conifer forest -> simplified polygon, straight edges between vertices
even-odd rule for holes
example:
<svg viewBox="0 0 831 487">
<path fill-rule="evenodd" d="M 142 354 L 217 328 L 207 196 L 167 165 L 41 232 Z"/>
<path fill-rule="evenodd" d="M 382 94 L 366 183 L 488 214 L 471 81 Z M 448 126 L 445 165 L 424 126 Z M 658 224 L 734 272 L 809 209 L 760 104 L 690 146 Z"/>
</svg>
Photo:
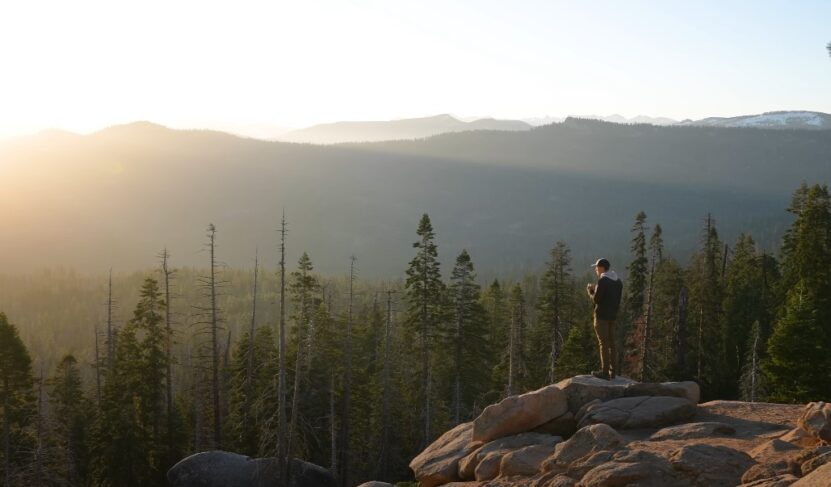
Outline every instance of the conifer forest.
<svg viewBox="0 0 831 487">
<path fill-rule="evenodd" d="M 321 275 L 301 241 L 292 240 L 291 214 L 277 215 L 273 241 L 250 256 L 250 268 L 232 268 L 223 264 L 223 228 L 205 225 L 203 267 L 178 266 L 176 255 L 161 247 L 155 269 L 87 275 L 58 268 L 27 276 L 0 275 L 0 396 L 2 486 L 165 486 L 165 471 L 193 452 L 222 449 L 257 457 L 300 458 L 329 469 L 343 486 L 374 479 L 404 484 L 414 481 L 407 462 L 445 430 L 477 416 L 486 404 L 597 368 L 597 347 L 585 285 L 595 279 L 588 262 L 574 260 L 568 241 L 553 241 L 548 255 L 538 255 L 539 272 L 483 278 L 477 275 L 476 256 L 463 248 L 445 248 L 427 213 L 413 221 L 411 261 L 402 263 L 399 279 L 362 279 L 361 264 L 372 255 L 344 258 L 342 274 Z M 718 215 L 702 214 L 697 250 L 682 260 L 666 246 L 661 224 L 642 211 L 631 216 L 630 248 L 616 250 L 628 259 L 611 264 L 624 278 L 625 293 L 617 333 L 621 374 L 641 381 L 694 380 L 701 385 L 703 398 L 798 403 L 831 398 L 831 310 L 831 197 L 826 186 L 804 183 L 794 190 L 787 212 L 791 222 L 776 248 L 764 248 L 748 232 L 729 242 L 719 236 Z M 290 246 L 303 253 L 297 262 L 287 262 L 284 255 Z M 279 265 L 274 269 L 260 265 L 267 251 Z M 454 255 L 452 268 L 441 267 L 439 254 Z"/>
</svg>

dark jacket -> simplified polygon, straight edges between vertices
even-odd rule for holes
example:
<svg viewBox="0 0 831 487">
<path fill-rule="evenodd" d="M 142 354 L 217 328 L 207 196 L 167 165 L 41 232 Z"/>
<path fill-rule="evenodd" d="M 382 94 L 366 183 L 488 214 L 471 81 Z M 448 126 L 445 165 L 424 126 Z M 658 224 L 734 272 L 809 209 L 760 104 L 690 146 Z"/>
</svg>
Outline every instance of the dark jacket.
<svg viewBox="0 0 831 487">
<path fill-rule="evenodd" d="M 599 279 L 593 293 L 590 292 L 590 296 L 595 305 L 594 312 L 596 319 L 603 320 L 615 320 L 617 316 L 622 296 L 623 284 L 620 278 L 612 271 L 608 271 Z"/>
</svg>

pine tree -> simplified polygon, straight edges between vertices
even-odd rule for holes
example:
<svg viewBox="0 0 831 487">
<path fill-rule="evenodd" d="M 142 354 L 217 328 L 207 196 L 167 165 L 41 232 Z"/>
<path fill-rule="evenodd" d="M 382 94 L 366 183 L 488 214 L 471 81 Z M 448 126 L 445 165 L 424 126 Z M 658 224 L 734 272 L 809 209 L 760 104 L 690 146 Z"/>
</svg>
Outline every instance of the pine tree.
<svg viewBox="0 0 831 487">
<path fill-rule="evenodd" d="M 831 382 L 827 371 L 831 363 L 831 310 L 831 272 L 827 264 L 831 259 L 831 198 L 826 187 L 817 185 L 809 187 L 804 184 L 795 192 L 789 212 L 795 215 L 795 219 L 785 236 L 783 244 L 782 277 L 783 288 L 787 290 L 787 299 L 781 317 L 776 323 L 768 344 L 769 362 L 765 370 L 769 375 L 772 398 L 783 401 L 810 401 L 828 398 Z"/>
<path fill-rule="evenodd" d="M 647 256 L 646 223 L 646 214 L 642 211 L 636 215 L 635 222 L 631 230 L 633 237 L 631 241 L 631 246 L 632 260 L 627 267 L 628 270 L 626 303 L 627 309 L 627 316 L 630 321 L 634 321 L 643 313 L 647 283 L 649 260 Z"/>
<path fill-rule="evenodd" d="M 510 339 L 510 311 L 506 293 L 498 279 L 494 279 L 482 295 L 482 305 L 486 313 L 488 322 L 488 334 L 493 344 L 507 344 Z M 492 370 L 492 380 L 494 387 L 498 389 L 491 402 L 503 397 L 508 388 L 510 360 L 510 350 L 506 347 L 497 363 Z"/>
<path fill-rule="evenodd" d="M 90 404 L 83 392 L 81 377 L 76 358 L 71 354 L 66 354 L 58 365 L 54 375 L 49 382 L 51 389 L 49 396 L 52 404 L 55 423 L 55 430 L 61 458 L 57 467 L 59 477 L 69 485 L 83 485 L 86 481 L 89 458 L 88 445 L 88 436 Z"/>
<path fill-rule="evenodd" d="M 510 324 L 508 346 L 508 359 L 509 363 L 508 372 L 507 394 L 512 395 L 524 390 L 526 386 L 528 373 L 526 351 L 527 318 L 525 297 L 521 285 L 517 282 L 512 288 L 509 303 Z"/>
<path fill-rule="evenodd" d="M 35 403 L 31 365 L 31 360 L 28 351 L 19 336 L 17 328 L 8 322 L 6 315 L 0 311 L 0 407 L 2 407 L 0 440 L 2 444 L 0 470 L 5 486 L 24 485 L 23 468 L 26 460 L 25 451 L 32 447 L 33 440 L 31 436 L 30 423 L 35 411 Z"/>
<path fill-rule="evenodd" d="M 570 251 L 565 242 L 560 241 L 555 244 L 550 253 L 550 260 L 541 281 L 541 295 L 538 302 L 538 328 L 535 338 L 536 347 L 535 354 L 547 353 L 549 358 L 545 369 L 538 369 L 534 375 L 537 383 L 553 383 L 559 375 L 557 369 L 559 358 L 564 340 L 568 333 L 572 322 L 575 299 L 574 287 L 570 266 L 571 260 Z M 547 347 L 547 352 L 543 351 Z"/>
<path fill-rule="evenodd" d="M 647 375 L 655 375 L 653 364 L 654 360 L 652 356 L 654 330 L 655 322 L 654 318 L 656 290 L 656 273 L 663 260 L 663 248 L 662 229 L 659 223 L 654 229 L 649 241 L 649 275 L 646 296 L 644 315 L 644 326 L 642 339 L 640 347 L 641 357 L 639 380 L 643 382 L 647 379 Z"/>
<path fill-rule="evenodd" d="M 269 428 L 266 421 L 272 416 L 274 391 L 273 380 L 277 373 L 277 352 L 275 336 L 270 327 L 256 328 L 253 343 L 250 338 L 250 332 L 244 333 L 238 341 L 230 365 L 230 382 L 229 415 L 227 422 L 229 444 L 235 452 L 251 456 L 255 456 L 272 453 L 272 439 L 268 434 Z"/>
<path fill-rule="evenodd" d="M 694 368 L 694 376 L 701 386 L 704 397 L 719 397 L 724 387 L 724 378 L 721 373 L 724 366 L 724 350 L 721 336 L 720 317 L 722 307 L 723 285 L 722 272 L 724 255 L 721 242 L 712 217 L 708 214 L 702 231 L 701 248 L 693 258 L 687 273 L 687 281 L 690 287 L 689 320 L 692 325 L 689 344 L 693 354 L 691 362 Z"/>
<path fill-rule="evenodd" d="M 418 394 L 421 412 L 422 430 L 421 446 L 425 448 L 432 440 L 432 428 L 433 416 L 431 386 L 431 356 L 435 342 L 441 334 L 444 323 L 444 286 L 441 277 L 434 231 L 428 215 L 424 214 L 419 222 L 417 233 L 419 240 L 412 245 L 417 251 L 406 272 L 407 276 L 405 287 L 408 307 L 405 323 L 409 331 L 417 336 L 413 349 L 420 358 L 421 371 Z"/>
<path fill-rule="evenodd" d="M 480 287 L 475 281 L 476 276 L 473 264 L 467 250 L 463 250 L 457 258 L 451 277 L 451 285 L 449 291 L 455 328 L 451 335 L 450 349 L 454 351 L 453 392 L 453 409 L 452 414 L 454 425 L 460 423 L 470 415 L 474 400 L 485 391 L 487 384 L 479 372 L 483 369 L 488 355 L 487 324 L 484 309 L 480 301 Z"/>
<path fill-rule="evenodd" d="M 724 278 L 725 286 L 721 317 L 721 335 L 723 339 L 724 368 L 721 373 L 725 380 L 720 396 L 729 399 L 738 398 L 740 378 L 745 368 L 745 359 L 747 355 L 747 339 L 755 323 L 765 320 L 767 304 L 763 300 L 765 284 L 762 271 L 764 263 L 756 251 L 753 239 L 749 235 L 741 234 L 734 246 L 731 259 Z"/>
<path fill-rule="evenodd" d="M 646 214 L 642 211 L 636 215 L 635 222 L 631 230 L 633 237 L 631 241 L 632 262 L 627 266 L 628 274 L 626 289 L 624 320 L 619 320 L 619 325 L 616 329 L 617 336 L 615 338 L 619 346 L 618 360 L 622 361 L 623 368 L 619 368 L 624 374 L 635 377 L 639 375 L 643 356 L 642 341 L 635 338 L 636 333 L 646 339 L 644 327 L 646 323 L 644 316 L 649 268 L 649 260 L 647 256 L 646 223 Z"/>
<path fill-rule="evenodd" d="M 291 411 L 289 426 L 287 454 L 291 457 L 297 456 L 298 426 L 304 392 L 303 388 L 306 380 L 306 369 L 311 357 L 313 318 L 313 313 L 318 304 L 315 300 L 319 287 L 318 279 L 313 275 L 313 264 L 305 251 L 298 262 L 298 270 L 290 274 L 289 290 L 290 300 L 293 306 L 294 311 L 291 316 L 294 325 L 293 348 L 295 352 L 295 361 Z"/>
<path fill-rule="evenodd" d="M 105 387 L 101 411 L 96 423 L 93 454 L 95 458 L 95 474 L 105 485 L 120 486 L 151 486 L 163 483 L 166 466 L 164 455 L 166 441 L 163 434 L 162 422 L 165 416 L 165 377 L 167 369 L 167 356 L 166 352 L 167 336 L 163 315 L 166 304 L 162 298 L 157 281 L 148 277 L 144 282 L 132 318 L 119 334 L 115 360 Z"/>
</svg>

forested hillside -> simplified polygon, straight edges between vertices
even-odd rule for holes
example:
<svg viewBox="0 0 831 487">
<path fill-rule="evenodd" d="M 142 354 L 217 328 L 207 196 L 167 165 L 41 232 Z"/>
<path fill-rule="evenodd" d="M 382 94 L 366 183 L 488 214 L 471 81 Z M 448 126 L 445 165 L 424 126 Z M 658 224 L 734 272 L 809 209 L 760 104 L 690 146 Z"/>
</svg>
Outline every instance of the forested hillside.
<svg viewBox="0 0 831 487">
<path fill-rule="evenodd" d="M 263 457 L 284 452 L 330 469 L 344 486 L 371 479 L 412 481 L 407 462 L 445 430 L 475 417 L 485 405 L 597 367 L 596 346 L 585 284 L 591 280 L 585 261 L 574 259 L 571 241 L 550 241 L 547 251 L 533 255 L 541 270 L 516 278 L 481 279 L 475 251 L 443 244 L 428 214 L 410 223 L 399 274 L 387 281 L 362 276 L 363 265 L 374 257 L 344 259 L 338 274 L 319 272 L 305 242 L 288 232 L 290 217 L 270 251 L 284 266 L 232 268 L 220 264 L 229 257 L 222 227 L 209 225 L 201 239 L 206 248 L 200 268 L 181 266 L 175 254 L 162 251 L 153 270 L 92 277 L 67 271 L 53 271 L 23 278 L 5 275 L 0 281 L 0 383 L 4 400 L 2 471 L 7 485 L 80 485 L 143 486 L 164 485 L 164 471 L 188 453 L 220 448 Z M 665 243 L 675 236 L 657 219 L 641 211 L 624 217 L 626 244 L 613 249 L 622 256 L 612 267 L 626 272 L 624 303 L 618 321 L 621 373 L 643 381 L 695 380 L 706 398 L 791 402 L 830 399 L 829 280 L 827 262 L 831 261 L 831 198 L 825 186 L 802 184 L 780 211 L 791 216 L 778 252 L 770 253 L 747 232 L 735 239 L 724 238 L 718 215 L 702 214 L 691 237 L 698 243 L 690 258 L 679 258 Z M 442 265 L 437 256 L 452 256 L 452 265 Z M 301 256 L 286 261 L 284 248 Z"/>
<path fill-rule="evenodd" d="M 202 230 L 212 220 L 222 231 L 224 260 L 234 267 L 250 266 L 255 247 L 262 248 L 266 265 L 275 265 L 270 247 L 282 208 L 292 216 L 291 236 L 316 258 L 318 268 L 326 274 L 340 273 L 345 259 L 353 253 L 361 259 L 363 276 L 397 277 L 407 256 L 410 226 L 424 211 L 431 215 L 443 247 L 470 249 L 484 275 L 509 274 L 516 276 L 539 269 L 538 258 L 557 239 L 567 240 L 580 261 L 602 254 L 614 259 L 624 256 L 630 216 L 642 210 L 665 224 L 667 248 L 686 258 L 696 246 L 697 232 L 707 211 L 717 215 L 724 237 L 733 241 L 741 230 L 751 230 L 762 247 L 774 250 L 788 221 L 781 209 L 788 204 L 789 192 L 802 181 L 828 181 L 831 170 L 831 132 L 703 127 L 658 127 L 572 119 L 522 132 L 481 131 L 447 134 L 422 140 L 326 146 L 265 142 L 206 131 L 176 131 L 148 123 L 117 126 L 84 137 L 55 131 L 0 144 L 0 178 L 7 183 L 0 195 L 0 226 L 14 228 L 15 238 L 0 240 L 0 263 L 5 273 L 20 273 L 57 266 L 95 272 L 140 270 L 153 265 L 152 255 L 166 245 L 182 265 L 201 266 Z M 450 255 L 441 255 L 442 263 L 451 265 Z M 290 261 L 300 257 L 291 249 Z"/>
</svg>

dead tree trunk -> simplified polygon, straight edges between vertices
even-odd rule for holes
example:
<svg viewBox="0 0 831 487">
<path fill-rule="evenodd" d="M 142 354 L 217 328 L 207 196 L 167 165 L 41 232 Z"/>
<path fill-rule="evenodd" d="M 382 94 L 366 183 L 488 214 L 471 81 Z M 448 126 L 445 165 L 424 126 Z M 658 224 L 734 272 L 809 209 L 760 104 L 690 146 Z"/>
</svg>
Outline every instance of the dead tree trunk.
<svg viewBox="0 0 831 487">
<path fill-rule="evenodd" d="M 674 345 L 675 351 L 677 373 L 685 376 L 687 373 L 687 310 L 688 298 L 686 288 L 682 287 L 679 293 L 678 302 L 677 319 L 675 329 Z"/>
<path fill-rule="evenodd" d="M 108 287 L 107 310 L 107 366 L 108 370 L 111 370 L 113 365 L 115 350 L 115 338 L 113 326 L 113 311 L 114 303 L 112 289 L 112 269 L 110 268 L 109 272 Z"/>
<path fill-rule="evenodd" d="M 220 383 L 219 370 L 220 366 L 219 347 L 219 321 L 217 301 L 217 264 L 215 252 L 216 247 L 215 242 L 215 236 L 216 232 L 214 224 L 210 224 L 208 228 L 210 259 L 210 279 L 209 283 L 210 291 L 210 317 L 212 356 L 211 366 L 212 382 L 212 400 L 214 412 L 213 419 L 213 436 L 215 448 L 220 449 L 222 442 L 221 432 L 222 424 L 220 405 Z"/>
<path fill-rule="evenodd" d="M 161 253 L 162 265 L 162 275 L 164 287 L 165 311 L 166 341 L 166 360 L 167 364 L 166 377 L 166 395 L 167 443 L 168 463 L 173 461 L 172 455 L 174 442 L 173 437 L 174 424 L 173 423 L 173 414 L 172 355 L 172 339 L 173 333 L 172 328 L 171 301 L 170 282 L 175 271 L 171 270 L 168 265 L 170 255 L 165 247 Z"/>
<path fill-rule="evenodd" d="M 249 330 L 249 337 L 247 355 L 247 362 L 245 384 L 246 395 L 243 413 L 243 424 L 247 425 L 250 420 L 254 389 L 253 385 L 254 379 L 254 354 L 256 327 L 257 296 L 258 288 L 258 252 L 255 250 L 255 264 L 253 278 L 252 315 Z"/>
<path fill-rule="evenodd" d="M 350 423 L 352 368 L 352 328 L 354 299 L 355 265 L 357 259 L 353 254 L 350 259 L 349 295 L 345 344 L 345 366 L 344 389 L 342 420 L 342 433 L 341 448 L 342 460 L 341 465 L 342 473 L 340 478 L 341 484 L 345 487 L 350 487 Z"/>
<path fill-rule="evenodd" d="M 330 378 L 330 447 L 331 453 L 330 470 L 333 475 L 337 475 L 338 465 L 337 438 L 337 433 L 335 397 L 335 373 L 333 368 Z"/>
<path fill-rule="evenodd" d="M 286 223 L 285 212 L 283 212 L 280 231 L 280 306 L 278 356 L 279 367 L 278 376 L 278 436 L 277 441 L 278 475 L 278 486 L 286 487 L 289 472 L 288 470 L 289 460 L 287 456 L 286 425 L 286 376 L 285 369 L 286 365 L 285 302 L 285 275 Z"/>
<path fill-rule="evenodd" d="M 387 311 L 384 342 L 384 357 L 382 387 L 382 426 L 381 449 L 380 463 L 379 468 L 381 479 L 387 479 L 388 471 L 390 415 L 390 387 L 391 329 L 391 319 L 392 295 L 395 291 L 387 290 Z"/>
<path fill-rule="evenodd" d="M 101 399 L 101 376 L 100 371 L 101 363 L 99 347 L 99 334 L 98 327 L 96 324 L 95 329 L 95 362 L 96 385 L 96 406 L 100 407 Z"/>
</svg>

